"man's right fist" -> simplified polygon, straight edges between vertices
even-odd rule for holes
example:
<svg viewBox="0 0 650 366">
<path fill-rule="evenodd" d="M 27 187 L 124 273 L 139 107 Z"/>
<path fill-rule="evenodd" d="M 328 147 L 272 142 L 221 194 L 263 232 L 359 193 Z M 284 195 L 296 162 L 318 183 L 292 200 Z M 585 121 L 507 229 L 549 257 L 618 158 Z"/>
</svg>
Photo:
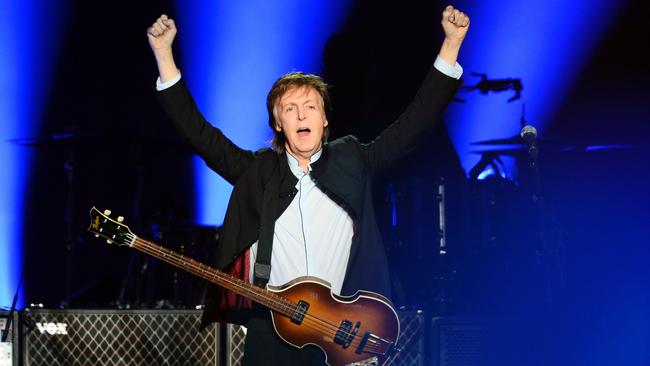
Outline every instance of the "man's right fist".
<svg viewBox="0 0 650 366">
<path fill-rule="evenodd" d="M 174 21 L 163 14 L 147 29 L 147 36 L 151 47 L 154 52 L 165 49 L 170 49 L 177 31 Z"/>
</svg>

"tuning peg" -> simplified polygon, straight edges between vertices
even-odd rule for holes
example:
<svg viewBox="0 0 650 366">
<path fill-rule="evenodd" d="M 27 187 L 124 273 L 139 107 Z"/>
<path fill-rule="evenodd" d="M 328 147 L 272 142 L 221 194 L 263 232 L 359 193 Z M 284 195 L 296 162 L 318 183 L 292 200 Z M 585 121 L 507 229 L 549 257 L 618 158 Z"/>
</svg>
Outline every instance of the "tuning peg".
<svg viewBox="0 0 650 366">
<path fill-rule="evenodd" d="M 97 238 L 98 238 L 101 236 L 98 234 L 93 235 Z"/>
<path fill-rule="evenodd" d="M 112 244 L 112 241 L 111 240 L 107 240 L 108 245 L 109 244 Z"/>
<path fill-rule="evenodd" d="M 104 210 L 104 215 L 109 216 L 111 214 L 111 210 Z"/>
<path fill-rule="evenodd" d="M 122 216 L 118 216 L 117 218 L 117 222 L 123 223 L 122 222 L 124 221 L 124 217 Z"/>
</svg>

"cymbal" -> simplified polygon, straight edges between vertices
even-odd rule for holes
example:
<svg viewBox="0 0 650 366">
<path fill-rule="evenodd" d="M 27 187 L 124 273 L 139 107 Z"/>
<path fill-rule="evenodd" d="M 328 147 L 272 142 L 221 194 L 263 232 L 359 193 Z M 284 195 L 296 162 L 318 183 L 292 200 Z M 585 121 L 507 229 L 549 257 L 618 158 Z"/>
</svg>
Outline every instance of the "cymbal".
<svg viewBox="0 0 650 366">
<path fill-rule="evenodd" d="M 500 149 L 478 150 L 470 151 L 470 153 L 475 154 L 485 155 L 500 156 L 511 156 L 515 157 L 524 156 L 528 154 L 528 147 L 524 148 L 523 146 L 518 148 L 506 149 Z"/>
<path fill-rule="evenodd" d="M 599 145 L 574 146 L 559 148 L 547 148 L 546 151 L 556 153 L 586 153 L 600 151 L 616 151 L 625 150 L 646 149 L 650 148 L 650 146 L 635 144 L 603 144 Z M 499 156 L 511 156 L 515 157 L 528 155 L 529 146 L 521 144 L 521 146 L 510 148 L 497 149 L 477 150 L 470 151 L 470 153 L 475 154 Z"/>
<path fill-rule="evenodd" d="M 110 134 L 79 132 L 61 132 L 35 138 L 21 138 L 8 140 L 8 142 L 21 146 L 43 149 L 77 149 L 95 151 L 101 151 L 115 149 L 130 151 L 134 149 L 152 150 L 157 153 L 162 152 L 168 152 L 185 155 L 192 155 L 196 152 L 184 141 L 177 137 L 160 135 L 160 136 L 147 135 L 139 133 L 126 132 L 122 134 Z"/>
<path fill-rule="evenodd" d="M 477 141 L 470 144 L 472 145 L 516 145 L 527 146 L 520 135 L 515 135 L 514 136 L 506 138 Z M 538 145 L 554 145 L 571 146 L 564 142 L 559 140 L 549 139 L 538 139 L 537 142 Z"/>
<path fill-rule="evenodd" d="M 625 150 L 629 150 L 646 149 L 650 148 L 650 145 L 634 144 L 602 144 L 598 145 L 592 145 L 580 147 L 580 149 L 586 152 L 604 151 Z"/>
</svg>

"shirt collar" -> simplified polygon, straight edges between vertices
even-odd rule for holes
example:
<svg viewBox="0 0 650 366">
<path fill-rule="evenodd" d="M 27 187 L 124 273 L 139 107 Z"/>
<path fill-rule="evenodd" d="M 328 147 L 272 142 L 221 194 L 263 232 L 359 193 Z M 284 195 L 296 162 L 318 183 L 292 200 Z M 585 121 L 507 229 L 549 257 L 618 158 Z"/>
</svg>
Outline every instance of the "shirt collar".
<svg viewBox="0 0 650 366">
<path fill-rule="evenodd" d="M 300 166 L 298 160 L 292 155 L 287 151 L 285 151 L 289 167 L 293 174 L 298 178 L 299 178 L 306 174 Z M 315 154 L 310 157 L 308 167 L 308 168 L 311 173 L 312 169 L 311 164 L 317 161 L 321 157 L 323 149 L 321 147 Z"/>
</svg>

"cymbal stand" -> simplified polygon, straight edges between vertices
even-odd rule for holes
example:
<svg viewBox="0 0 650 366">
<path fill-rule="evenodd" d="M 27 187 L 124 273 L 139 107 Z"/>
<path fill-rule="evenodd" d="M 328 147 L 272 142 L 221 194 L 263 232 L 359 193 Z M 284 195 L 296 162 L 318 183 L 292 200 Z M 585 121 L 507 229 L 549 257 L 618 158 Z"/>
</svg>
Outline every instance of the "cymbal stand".
<svg viewBox="0 0 650 366">
<path fill-rule="evenodd" d="M 68 158 L 64 164 L 64 168 L 66 175 L 67 188 L 66 191 L 66 203 L 64 211 L 64 221 L 66 230 L 65 239 L 65 264 L 64 287 L 64 298 L 60 305 L 61 308 L 67 308 L 70 304 L 72 300 L 72 283 L 73 251 L 75 247 L 73 230 L 72 213 L 74 205 L 74 195 L 75 161 L 73 147 L 68 152 Z"/>
<path fill-rule="evenodd" d="M 115 303 L 118 308 L 130 308 L 133 306 L 137 308 L 142 307 L 145 301 L 141 297 L 143 286 L 143 278 L 148 273 L 150 263 L 153 259 L 147 257 L 143 257 L 138 251 L 132 251 L 130 255 L 125 275 L 122 280 L 119 292 Z M 142 226 L 142 203 L 144 195 L 145 179 L 145 168 L 143 159 L 142 149 L 137 141 L 132 144 L 133 155 L 136 163 L 135 182 L 135 193 L 133 205 L 133 217 L 132 222 L 139 226 Z M 133 272 L 138 266 L 135 278 L 135 284 L 134 288 L 135 296 L 132 300 L 132 303 L 126 300 L 126 293 L 130 283 L 133 278 Z M 152 226 L 154 236 L 157 230 Z M 141 259 L 142 265 L 137 264 Z"/>
<path fill-rule="evenodd" d="M 439 177 L 435 183 L 434 219 L 435 233 L 434 244 L 432 254 L 435 265 L 435 269 L 433 277 L 432 290 L 433 297 L 429 298 L 427 302 L 427 307 L 436 314 L 441 315 L 446 315 L 454 311 L 455 299 L 455 287 L 454 282 L 456 281 L 457 271 L 453 248 L 449 247 L 448 235 L 449 233 L 448 224 L 449 190 L 450 185 L 445 177 Z"/>
</svg>

